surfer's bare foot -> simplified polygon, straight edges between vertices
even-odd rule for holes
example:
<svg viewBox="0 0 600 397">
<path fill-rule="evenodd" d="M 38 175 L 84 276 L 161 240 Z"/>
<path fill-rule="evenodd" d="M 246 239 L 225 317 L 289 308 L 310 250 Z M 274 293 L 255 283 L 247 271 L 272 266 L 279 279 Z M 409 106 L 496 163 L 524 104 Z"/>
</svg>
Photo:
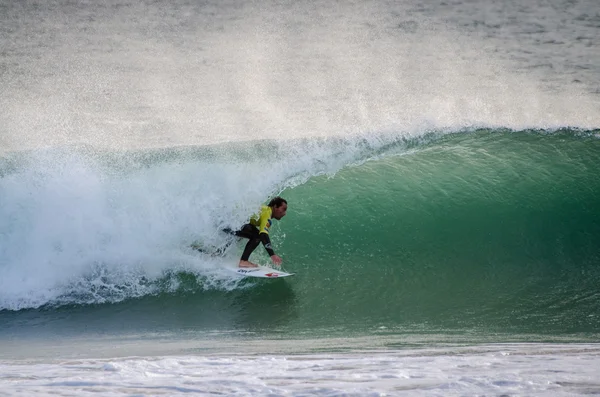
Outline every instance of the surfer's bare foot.
<svg viewBox="0 0 600 397">
<path fill-rule="evenodd" d="M 239 267 L 242 268 L 255 268 L 259 266 L 251 262 L 242 260 L 239 263 Z"/>
</svg>

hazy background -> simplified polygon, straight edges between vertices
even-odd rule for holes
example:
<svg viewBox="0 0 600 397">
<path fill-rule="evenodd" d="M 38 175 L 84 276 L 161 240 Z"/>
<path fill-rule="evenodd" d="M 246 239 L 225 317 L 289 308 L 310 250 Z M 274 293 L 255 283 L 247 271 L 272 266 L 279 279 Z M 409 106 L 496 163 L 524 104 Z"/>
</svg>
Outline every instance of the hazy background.
<svg viewBox="0 0 600 397">
<path fill-rule="evenodd" d="M 600 126 L 600 7 L 597 1 L 430 1 L 350 1 L 328 2 L 286 1 L 15 1 L 1 0 L 0 5 L 0 148 L 6 150 L 82 144 L 119 149 L 203 144 L 242 140 L 359 134 L 390 129 L 416 135 L 425 129 L 496 126 L 512 128 L 570 126 L 593 128 Z"/>
</svg>

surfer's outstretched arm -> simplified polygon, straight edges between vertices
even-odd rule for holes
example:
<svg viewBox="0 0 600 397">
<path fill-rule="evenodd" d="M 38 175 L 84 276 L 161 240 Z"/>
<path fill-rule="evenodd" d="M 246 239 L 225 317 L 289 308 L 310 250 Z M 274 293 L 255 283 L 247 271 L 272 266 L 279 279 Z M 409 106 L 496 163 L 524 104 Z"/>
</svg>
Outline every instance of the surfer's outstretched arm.
<svg viewBox="0 0 600 397">
<path fill-rule="evenodd" d="M 275 253 L 272 247 L 270 239 L 268 233 L 259 233 L 260 239 L 269 255 L 272 261 L 275 265 L 281 265 L 282 261 L 281 257 L 275 254 Z"/>
</svg>

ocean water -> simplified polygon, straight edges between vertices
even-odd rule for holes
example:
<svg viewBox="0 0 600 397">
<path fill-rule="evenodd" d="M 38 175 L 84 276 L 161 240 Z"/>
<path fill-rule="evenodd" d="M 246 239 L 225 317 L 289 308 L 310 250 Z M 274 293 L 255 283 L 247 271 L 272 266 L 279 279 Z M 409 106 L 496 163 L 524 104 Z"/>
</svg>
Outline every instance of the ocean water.
<svg viewBox="0 0 600 397">
<path fill-rule="evenodd" d="M 201 2 L 181 1 L 0 2 L 0 395 L 245 395 L 568 396 L 600 393 L 600 176 L 600 5 L 595 1 L 493 2 L 489 1 L 387 2 Z M 240 279 L 223 268 L 237 264 L 244 242 L 233 243 L 221 257 L 202 254 L 189 248 L 194 241 L 217 248 L 228 242 L 221 228 L 238 226 L 275 194 L 288 199 L 288 215 L 272 227 L 271 238 L 292 278 L 273 280 Z M 259 247 L 251 259 L 267 265 L 269 256 Z"/>
</svg>

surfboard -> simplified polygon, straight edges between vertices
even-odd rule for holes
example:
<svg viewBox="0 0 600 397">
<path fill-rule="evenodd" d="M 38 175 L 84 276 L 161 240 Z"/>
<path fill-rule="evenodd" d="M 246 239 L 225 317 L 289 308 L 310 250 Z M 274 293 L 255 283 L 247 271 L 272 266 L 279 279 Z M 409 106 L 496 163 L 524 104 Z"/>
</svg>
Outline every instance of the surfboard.
<svg viewBox="0 0 600 397">
<path fill-rule="evenodd" d="M 246 277 L 269 278 L 280 278 L 284 277 L 293 276 L 295 273 L 288 273 L 281 270 L 274 269 L 266 266 L 260 266 L 256 268 L 227 268 L 230 270 L 241 276 Z"/>
</svg>

